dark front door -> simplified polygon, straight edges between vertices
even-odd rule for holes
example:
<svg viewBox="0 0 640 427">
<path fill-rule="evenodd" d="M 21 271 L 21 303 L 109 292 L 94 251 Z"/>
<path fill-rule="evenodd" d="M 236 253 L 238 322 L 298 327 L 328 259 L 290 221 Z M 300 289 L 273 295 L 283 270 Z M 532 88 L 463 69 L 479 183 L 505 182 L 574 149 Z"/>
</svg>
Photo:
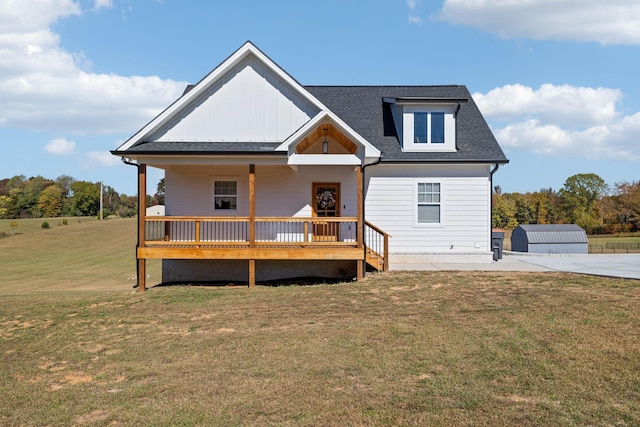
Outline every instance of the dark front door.
<svg viewBox="0 0 640 427">
<path fill-rule="evenodd" d="M 340 216 L 340 183 L 314 183 L 312 194 L 313 217 L 323 217 L 327 218 Z M 313 229 L 313 237 L 314 241 L 337 241 L 339 238 L 339 223 L 326 221 L 328 222 L 315 222 Z"/>
</svg>

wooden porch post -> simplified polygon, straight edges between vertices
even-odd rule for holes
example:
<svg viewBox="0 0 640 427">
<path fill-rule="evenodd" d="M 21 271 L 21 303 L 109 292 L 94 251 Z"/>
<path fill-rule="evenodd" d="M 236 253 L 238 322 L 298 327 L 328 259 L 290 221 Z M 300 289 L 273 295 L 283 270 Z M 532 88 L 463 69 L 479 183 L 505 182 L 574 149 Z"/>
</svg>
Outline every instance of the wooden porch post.
<svg viewBox="0 0 640 427">
<path fill-rule="evenodd" d="M 363 173 L 362 166 L 358 166 L 356 170 L 357 180 L 357 247 L 363 249 L 364 259 L 357 262 L 357 280 L 363 279 L 366 266 L 366 256 L 364 246 L 364 235 L 363 198 Z"/>
<path fill-rule="evenodd" d="M 249 168 L 249 246 L 252 248 L 256 246 L 255 243 L 255 165 L 250 163 Z M 249 273 L 248 282 L 249 287 L 255 287 L 255 260 L 251 258 L 248 262 Z"/>
<path fill-rule="evenodd" d="M 145 244 L 145 230 L 146 208 L 146 164 L 140 164 L 138 167 L 138 241 L 137 248 L 144 248 Z M 138 257 L 140 256 L 136 252 L 137 264 L 137 283 L 139 292 L 144 292 L 146 287 L 146 259 Z"/>
</svg>

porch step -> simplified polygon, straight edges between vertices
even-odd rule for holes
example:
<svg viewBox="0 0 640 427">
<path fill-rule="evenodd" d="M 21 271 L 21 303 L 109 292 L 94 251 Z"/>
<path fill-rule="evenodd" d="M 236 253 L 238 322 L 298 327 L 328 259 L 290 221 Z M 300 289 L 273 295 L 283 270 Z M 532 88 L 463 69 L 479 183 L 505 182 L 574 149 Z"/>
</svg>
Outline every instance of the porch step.
<svg viewBox="0 0 640 427">
<path fill-rule="evenodd" d="M 368 264 L 375 269 L 379 271 L 383 271 L 386 269 L 384 268 L 385 264 L 384 257 L 370 249 L 367 249 L 366 260 L 367 264 Z"/>
</svg>

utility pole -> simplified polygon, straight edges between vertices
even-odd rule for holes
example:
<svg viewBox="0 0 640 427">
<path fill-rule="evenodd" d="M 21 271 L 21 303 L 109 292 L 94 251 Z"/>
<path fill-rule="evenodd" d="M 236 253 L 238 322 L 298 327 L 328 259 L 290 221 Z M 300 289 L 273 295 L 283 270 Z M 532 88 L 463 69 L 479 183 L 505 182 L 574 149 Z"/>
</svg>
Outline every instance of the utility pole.
<svg viewBox="0 0 640 427">
<path fill-rule="evenodd" d="M 100 185 L 100 211 L 99 220 L 103 221 L 103 183 L 101 180 Z"/>
</svg>

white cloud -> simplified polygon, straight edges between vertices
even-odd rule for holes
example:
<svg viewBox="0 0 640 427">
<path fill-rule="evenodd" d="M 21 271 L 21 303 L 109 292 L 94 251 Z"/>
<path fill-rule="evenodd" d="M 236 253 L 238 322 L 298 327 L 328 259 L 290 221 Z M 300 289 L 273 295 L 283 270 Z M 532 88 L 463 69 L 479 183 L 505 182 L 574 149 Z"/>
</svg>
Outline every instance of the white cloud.
<svg viewBox="0 0 640 427">
<path fill-rule="evenodd" d="M 113 166 L 122 162 L 118 157 L 111 155 L 111 153 L 107 151 L 91 151 L 86 154 L 86 160 L 83 165 L 84 168 L 105 167 Z"/>
<path fill-rule="evenodd" d="M 546 84 L 537 89 L 515 84 L 496 88 L 485 94 L 476 93 L 472 96 L 488 122 L 493 123 L 492 127 L 499 142 L 505 148 L 516 148 L 547 155 L 577 155 L 589 158 L 625 159 L 630 160 L 640 159 L 640 146 L 636 143 L 640 138 L 640 113 L 624 117 L 615 106 L 622 98 L 622 93 L 618 89 L 593 88 Z"/>
<path fill-rule="evenodd" d="M 3 0 L 3 5 L 0 9 L 0 34 L 4 35 L 19 34 L 41 31 L 48 31 L 48 25 L 60 18 L 72 15 L 80 15 L 81 11 L 79 5 L 71 0 L 46 0 L 42 1 L 34 0 Z"/>
<path fill-rule="evenodd" d="M 496 33 L 505 38 L 523 37 L 537 39 L 549 39 L 585 42 L 591 41 L 603 44 L 640 44 L 640 2 L 635 0 L 464 0 L 446 0 L 436 17 L 449 22 L 476 27 L 489 32 Z"/>
<path fill-rule="evenodd" d="M 51 154 L 60 155 L 67 155 L 75 153 L 76 144 L 75 142 L 66 140 L 65 138 L 55 138 L 48 143 L 45 147 L 45 151 Z"/>
<path fill-rule="evenodd" d="M 95 0 L 94 7 L 95 10 L 98 10 L 104 8 L 109 8 L 113 7 L 113 5 L 112 0 Z"/>
<path fill-rule="evenodd" d="M 155 76 L 121 76 L 113 74 L 98 74 L 90 72 L 91 62 L 80 53 L 70 53 L 61 48 L 58 35 L 51 31 L 51 24 L 61 18 L 82 13 L 78 3 L 68 0 L 9 0 L 9 6 L 0 8 L 0 92 L 2 99 L 0 106 L 0 127 L 7 127 L 68 132 L 78 134 L 92 134 L 116 132 L 131 132 L 149 120 L 181 94 L 187 83 L 161 79 Z M 95 0 L 95 7 L 109 7 L 110 1 Z"/>
<path fill-rule="evenodd" d="M 409 15 L 408 19 L 409 23 L 413 24 L 417 24 L 419 25 L 423 23 L 423 22 L 422 18 L 417 15 L 416 10 L 419 4 L 420 0 L 407 0 L 406 2 L 407 6 L 409 9 Z"/>
<path fill-rule="evenodd" d="M 522 118 L 539 118 L 546 122 L 555 120 L 566 124 L 577 125 L 588 125 L 596 123 L 608 122 L 616 117 L 616 103 L 622 99 L 622 94 L 618 89 L 579 87 L 566 85 L 543 84 L 538 90 L 519 84 L 512 84 L 494 89 L 486 94 L 475 94 L 474 99 L 485 114 L 499 120 L 510 120 Z"/>
</svg>

